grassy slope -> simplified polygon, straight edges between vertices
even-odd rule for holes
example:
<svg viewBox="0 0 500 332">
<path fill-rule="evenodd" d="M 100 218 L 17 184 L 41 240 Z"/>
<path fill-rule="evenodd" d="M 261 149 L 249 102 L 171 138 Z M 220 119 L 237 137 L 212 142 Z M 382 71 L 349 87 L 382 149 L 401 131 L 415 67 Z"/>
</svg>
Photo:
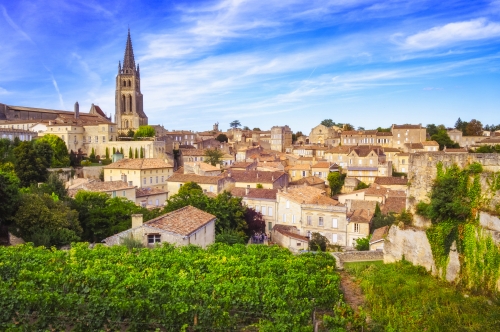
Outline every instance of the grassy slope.
<svg viewBox="0 0 500 332">
<path fill-rule="evenodd" d="M 500 302 L 477 296 L 466 297 L 452 286 L 431 276 L 423 267 L 419 267 L 403 261 L 393 264 L 385 264 L 381 262 L 367 263 L 345 263 L 345 270 L 358 279 L 365 295 L 372 322 L 372 331 L 500 331 Z"/>
</svg>

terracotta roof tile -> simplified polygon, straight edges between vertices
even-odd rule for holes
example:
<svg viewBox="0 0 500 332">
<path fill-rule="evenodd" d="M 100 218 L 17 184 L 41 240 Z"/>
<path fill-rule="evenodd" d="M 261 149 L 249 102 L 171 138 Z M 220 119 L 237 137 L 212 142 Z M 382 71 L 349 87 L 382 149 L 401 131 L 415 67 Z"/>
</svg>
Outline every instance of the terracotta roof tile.
<svg viewBox="0 0 500 332">
<path fill-rule="evenodd" d="M 211 164 L 203 162 L 185 162 L 184 165 L 187 166 L 193 167 L 196 166 L 194 165 L 199 166 L 200 170 L 207 171 L 221 171 L 220 167 L 216 166 L 212 166 Z"/>
<path fill-rule="evenodd" d="M 384 186 L 385 185 L 406 185 L 408 184 L 408 180 L 405 176 L 405 178 L 397 177 L 376 177 L 374 183 L 380 185 Z"/>
<path fill-rule="evenodd" d="M 274 225 L 273 230 L 278 232 L 285 236 L 286 236 L 299 240 L 308 242 L 309 238 L 302 236 L 299 234 L 293 232 L 292 230 L 295 229 L 296 231 L 296 228 L 292 226 L 283 225 L 277 224 L 278 225 Z"/>
<path fill-rule="evenodd" d="M 144 223 L 145 226 L 151 227 L 178 234 L 185 236 L 187 236 L 209 223 L 216 218 L 214 215 L 203 211 L 192 206 L 187 206 L 156 218 Z"/>
<path fill-rule="evenodd" d="M 385 237 L 388 233 L 389 229 L 389 226 L 384 226 L 380 228 L 379 228 L 374 231 L 372 236 L 370 240 L 370 244 L 378 242 L 385 239 Z"/>
<path fill-rule="evenodd" d="M 181 182 L 179 183 L 194 182 L 200 184 L 218 184 L 219 181 L 225 177 L 221 175 L 219 176 L 206 176 L 194 174 L 183 174 L 175 173 L 167 179 L 167 182 Z"/>
<path fill-rule="evenodd" d="M 298 164 L 293 166 L 289 169 L 292 170 L 310 170 L 311 168 L 311 166 L 307 164 Z"/>
<path fill-rule="evenodd" d="M 420 125 L 410 125 L 412 124 L 396 125 L 394 123 L 393 128 L 396 129 L 420 129 L 425 128 Z"/>
<path fill-rule="evenodd" d="M 420 143 L 424 146 L 439 146 L 439 144 L 435 141 L 424 141 L 426 142 L 422 142 Z"/>
<path fill-rule="evenodd" d="M 141 197 L 153 195 L 168 193 L 168 191 L 157 188 L 136 188 L 136 197 Z"/>
<path fill-rule="evenodd" d="M 406 208 L 406 197 L 397 197 L 394 196 L 386 198 L 385 205 L 384 203 L 381 207 L 381 212 L 385 214 L 392 212 L 397 213 L 401 213 L 402 210 Z"/>
<path fill-rule="evenodd" d="M 365 223 L 370 223 L 371 220 L 373 216 L 373 211 L 370 211 L 370 214 L 367 210 L 361 209 L 360 209 L 347 213 L 347 217 L 348 217 L 350 222 Z"/>
<path fill-rule="evenodd" d="M 173 168 L 173 165 L 166 162 L 165 160 L 156 158 L 144 158 L 140 159 L 123 159 L 116 162 L 103 167 L 105 169 L 145 169 L 166 168 Z"/>
<path fill-rule="evenodd" d="M 411 149 L 422 149 L 424 148 L 422 143 L 405 143 L 405 146 Z"/>
<path fill-rule="evenodd" d="M 327 196 L 324 190 L 309 186 L 300 186 L 302 187 L 290 188 L 285 192 L 280 192 L 279 194 L 284 197 L 294 201 L 301 204 L 306 204 L 329 205 L 339 205 L 339 202 Z"/>
<path fill-rule="evenodd" d="M 180 148 L 182 156 L 204 156 L 205 154 L 205 150 L 203 149 L 190 149 Z"/>
<path fill-rule="evenodd" d="M 231 170 L 226 172 L 229 174 L 227 175 L 233 178 L 237 182 L 261 183 L 273 183 L 283 176 L 287 176 L 286 172 L 278 171 L 256 171 L 252 170 L 248 171 Z"/>
<path fill-rule="evenodd" d="M 301 185 L 305 184 L 310 185 L 325 184 L 325 181 L 322 179 L 316 176 L 308 176 L 295 181 L 289 182 L 289 185 Z"/>
<path fill-rule="evenodd" d="M 230 190 L 230 191 L 233 196 L 250 198 L 259 199 L 269 199 L 276 200 L 276 196 L 278 191 L 277 189 L 270 189 L 254 188 L 250 188 L 248 189 L 248 193 L 246 193 L 247 188 L 241 188 L 235 187 Z"/>
</svg>

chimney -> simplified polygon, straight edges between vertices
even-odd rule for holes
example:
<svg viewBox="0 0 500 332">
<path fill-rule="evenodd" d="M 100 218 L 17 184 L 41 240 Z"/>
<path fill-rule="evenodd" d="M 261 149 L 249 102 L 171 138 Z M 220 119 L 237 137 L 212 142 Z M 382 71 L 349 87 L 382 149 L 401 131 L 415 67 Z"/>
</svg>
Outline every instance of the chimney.
<svg viewBox="0 0 500 332">
<path fill-rule="evenodd" d="M 134 228 L 139 227 L 143 225 L 143 215 L 141 214 L 133 214 L 131 215 L 132 221 L 132 228 Z"/>
<path fill-rule="evenodd" d="M 245 190 L 245 195 L 248 195 L 249 193 L 250 185 L 247 185 L 246 189 Z"/>
<path fill-rule="evenodd" d="M 272 181 L 274 181 L 274 175 L 272 175 Z"/>
<path fill-rule="evenodd" d="M 75 102 L 74 107 L 74 118 L 77 119 L 79 118 L 79 103 L 77 102 Z"/>
<path fill-rule="evenodd" d="M 257 171 L 256 176 L 258 180 L 259 177 L 259 173 Z"/>
</svg>

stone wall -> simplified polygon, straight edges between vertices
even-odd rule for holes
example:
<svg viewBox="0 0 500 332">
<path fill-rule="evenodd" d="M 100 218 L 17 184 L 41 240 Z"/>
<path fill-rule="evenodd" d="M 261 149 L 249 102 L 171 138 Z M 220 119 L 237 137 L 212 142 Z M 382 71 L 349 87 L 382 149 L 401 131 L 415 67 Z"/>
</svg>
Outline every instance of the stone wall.
<svg viewBox="0 0 500 332">
<path fill-rule="evenodd" d="M 437 175 L 437 163 L 441 161 L 444 167 L 449 167 L 455 164 L 462 168 L 472 163 L 477 162 L 482 163 L 484 171 L 495 172 L 500 171 L 500 154 L 470 154 L 466 153 L 456 154 L 449 154 L 430 152 L 425 153 L 419 153 L 411 154 L 409 160 L 409 167 L 408 178 L 411 184 L 409 190 L 410 203 L 415 203 L 422 200 L 427 200 L 427 194 L 430 192 L 433 182 Z"/>
<path fill-rule="evenodd" d="M 352 251 L 350 252 L 335 252 L 331 253 L 336 259 L 336 267 L 339 269 L 343 269 L 343 264 L 346 262 L 352 262 L 373 261 L 384 260 L 384 253 L 381 251 Z"/>
<path fill-rule="evenodd" d="M 99 179 L 99 177 L 100 173 L 103 168 L 103 166 L 89 166 L 87 167 L 83 167 L 83 178 L 90 178 Z"/>
</svg>

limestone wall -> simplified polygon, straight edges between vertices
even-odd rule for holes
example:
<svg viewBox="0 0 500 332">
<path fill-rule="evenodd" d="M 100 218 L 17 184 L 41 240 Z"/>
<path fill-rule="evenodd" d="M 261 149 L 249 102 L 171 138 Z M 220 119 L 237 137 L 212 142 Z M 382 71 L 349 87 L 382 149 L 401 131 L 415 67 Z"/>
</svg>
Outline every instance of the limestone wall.
<svg viewBox="0 0 500 332">
<path fill-rule="evenodd" d="M 352 262 L 371 261 L 384 260 L 384 253 L 381 251 L 351 251 L 349 252 L 333 252 L 332 254 L 336 259 L 336 265 L 338 269 L 343 269 L 343 264 L 346 262 Z"/>
<path fill-rule="evenodd" d="M 417 202 L 421 200 L 427 200 L 427 195 L 430 191 L 434 180 L 437 174 L 437 163 L 441 161 L 444 167 L 449 167 L 455 164 L 462 168 L 474 162 L 478 162 L 482 164 L 485 171 L 495 172 L 500 171 L 500 154 L 470 154 L 466 153 L 456 154 L 448 154 L 431 152 L 410 154 L 408 176 L 408 178 L 411 184 L 409 188 L 409 196 L 413 202 Z"/>
</svg>

